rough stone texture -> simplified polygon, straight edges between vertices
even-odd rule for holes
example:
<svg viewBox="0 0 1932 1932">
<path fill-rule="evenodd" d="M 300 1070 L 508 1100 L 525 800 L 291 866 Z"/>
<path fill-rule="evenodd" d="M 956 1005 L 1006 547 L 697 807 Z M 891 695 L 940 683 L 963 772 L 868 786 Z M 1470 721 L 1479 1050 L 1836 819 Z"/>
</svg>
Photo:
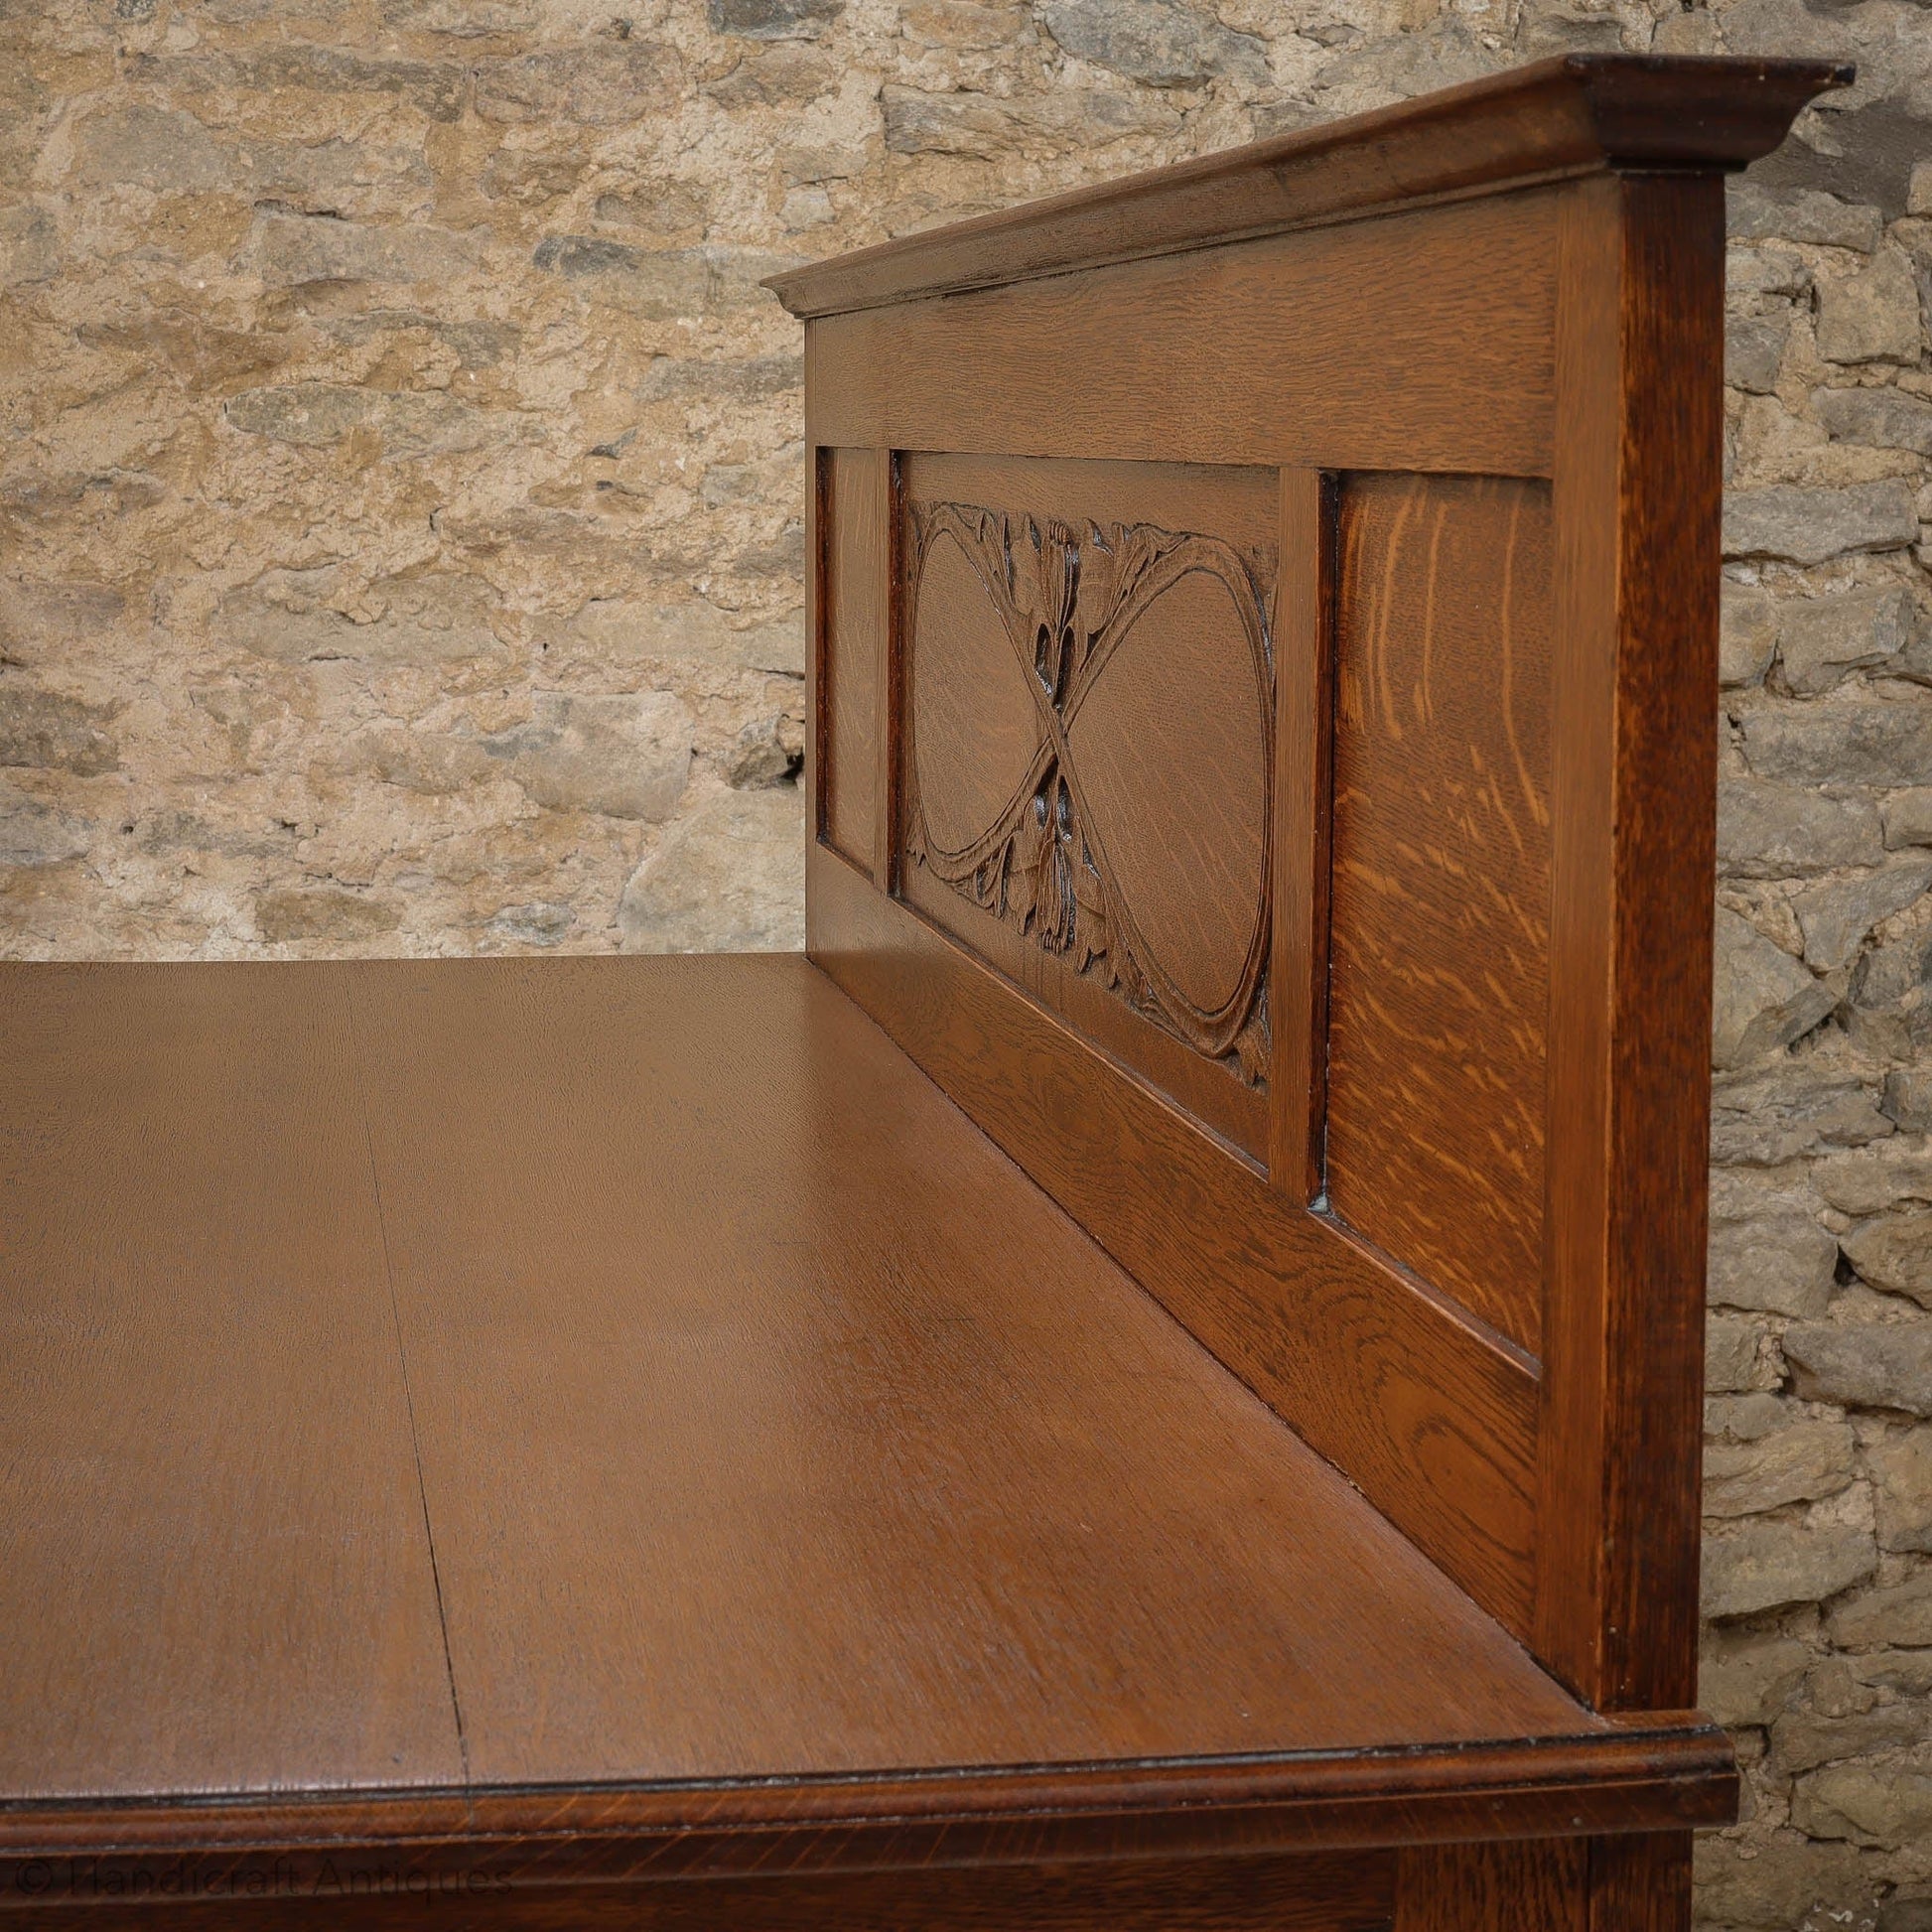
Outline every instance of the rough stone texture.
<svg viewBox="0 0 1932 1932">
<path fill-rule="evenodd" d="M 1793 142 L 1731 186 L 1712 1263 L 1707 1699 L 1740 1740 L 1746 1821 L 1701 1845 L 1699 1914 L 1711 1926 L 1932 1932 L 1926 1714 L 1932 1707 L 1932 1318 L 1926 1241 L 1932 1194 L 1932 377 L 1922 323 L 1932 255 L 1932 12 L 1903 0 L 659 0 L 623 12 L 569 0 L 34 0 L 0 13 L 0 954 L 158 957 L 795 946 L 800 941 L 803 495 L 799 332 L 756 286 L 775 266 L 1386 101 L 1553 52 L 1597 48 L 1824 55 L 1860 64 L 1859 83 L 1803 116 Z"/>
</svg>

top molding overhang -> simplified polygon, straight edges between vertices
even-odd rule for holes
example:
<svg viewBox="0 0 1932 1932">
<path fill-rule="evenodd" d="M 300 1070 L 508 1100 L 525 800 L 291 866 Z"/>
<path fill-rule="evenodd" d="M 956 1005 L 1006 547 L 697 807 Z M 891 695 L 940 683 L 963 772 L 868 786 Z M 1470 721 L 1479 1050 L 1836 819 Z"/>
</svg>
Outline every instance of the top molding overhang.
<svg viewBox="0 0 1932 1932">
<path fill-rule="evenodd" d="M 1012 282 L 1361 216 L 1425 203 L 1602 172 L 1731 172 L 1772 151 L 1809 100 L 1854 79 L 1851 66 L 1810 60 L 1576 54 L 1546 60 L 1397 105 L 904 237 L 775 276 L 765 282 L 792 315 L 811 318 Z"/>
</svg>

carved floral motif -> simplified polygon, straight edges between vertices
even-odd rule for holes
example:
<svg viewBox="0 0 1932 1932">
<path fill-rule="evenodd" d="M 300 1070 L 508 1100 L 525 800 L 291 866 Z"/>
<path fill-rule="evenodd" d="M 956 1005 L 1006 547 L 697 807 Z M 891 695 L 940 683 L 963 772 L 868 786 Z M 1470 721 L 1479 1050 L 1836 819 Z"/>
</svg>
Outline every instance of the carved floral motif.
<svg viewBox="0 0 1932 1932">
<path fill-rule="evenodd" d="M 906 774 L 909 859 L 1081 973 L 1096 975 L 1132 1007 L 1255 1085 L 1263 1085 L 1270 1051 L 1264 976 L 1269 922 L 1265 862 L 1252 942 L 1234 995 L 1216 1010 L 1205 1011 L 1185 994 L 1143 936 L 1106 861 L 1106 827 L 1094 823 L 1068 739 L 1075 720 L 1121 642 L 1154 602 L 1191 572 L 1205 572 L 1225 585 L 1237 610 L 1261 695 L 1272 690 L 1265 601 L 1250 563 L 1224 541 L 1145 524 L 1083 526 L 949 501 L 910 505 L 907 609 L 914 612 L 925 562 L 938 539 L 949 536 L 965 554 L 1016 655 L 1037 712 L 1039 738 L 1031 761 L 994 820 L 959 850 L 945 850 L 934 837 L 919 795 L 916 736 Z M 1265 701 L 1258 707 L 1266 769 L 1272 764 L 1272 712 Z"/>
</svg>

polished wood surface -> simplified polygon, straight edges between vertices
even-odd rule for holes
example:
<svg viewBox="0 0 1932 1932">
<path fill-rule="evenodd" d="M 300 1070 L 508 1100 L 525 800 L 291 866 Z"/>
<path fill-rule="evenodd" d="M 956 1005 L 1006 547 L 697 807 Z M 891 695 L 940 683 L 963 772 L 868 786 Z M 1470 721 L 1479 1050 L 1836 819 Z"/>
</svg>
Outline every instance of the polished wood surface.
<svg viewBox="0 0 1932 1932">
<path fill-rule="evenodd" d="M 0 967 L 0 1404 L 8 1445 L 0 1476 L 0 1789 L 5 1799 L 448 1783 L 462 1774 L 408 1412 L 341 974 L 331 967 L 233 965 L 190 971 L 163 967 Z"/>
<path fill-rule="evenodd" d="M 5 969 L 6 1225 L 29 1467 L 66 1475 L 53 1537 L 11 1509 L 11 1642 L 0 1658 L 0 1837 L 13 1860 L 77 1850 L 365 1843 L 489 1847 L 584 1877 L 738 1868 L 807 1829 L 791 1860 L 904 1863 L 863 1837 L 1014 1819 L 1005 1863 L 1043 1843 L 1029 1815 L 1162 1817 L 1311 1845 L 1391 1832 L 1395 1815 L 1487 1834 L 1554 1802 L 1601 1821 L 1703 1818 L 1725 1799 L 1722 1739 L 1692 1725 L 1636 1736 L 1581 1708 L 1025 1178 L 820 972 L 796 957 Z M 133 1399 L 143 1454 L 63 1453 L 75 1421 Z M 67 1699 L 50 1738 L 47 1686 L 99 1684 L 103 1657 L 136 1656 L 139 1693 Z M 256 1476 L 252 1496 L 194 1478 L 211 1454 Z M 101 1272 L 140 1256 L 139 1296 L 100 1297 Z M 202 1346 L 178 1350 L 154 1323 L 186 1317 Z M 98 1208 L 62 1160 L 115 1183 Z M 333 1786 L 366 1794 L 353 1806 L 289 1796 Z"/>
<path fill-rule="evenodd" d="M 1716 753 L 1708 719 L 1716 674 L 1722 398 L 1710 372 L 1722 358 L 1724 198 L 1716 180 L 1609 180 L 1578 185 L 1566 213 L 1558 368 L 1574 432 L 1553 486 L 1557 544 L 1550 1037 L 1564 1048 L 1551 1056 L 1547 1120 L 1551 1244 L 1546 1287 L 1536 1649 L 1567 1681 L 1607 1710 L 1682 1707 L 1695 1701 L 1705 1255 Z"/>
<path fill-rule="evenodd" d="M 1541 483 L 1377 477 L 1348 481 L 1340 504 L 1324 1172 L 1329 1206 L 1341 1219 L 1533 1353 L 1539 1352 L 1543 1270 L 1545 1029 L 1549 988 L 1551 551 L 1550 491 Z"/>
<path fill-rule="evenodd" d="M 1536 191 L 1368 222 L 1166 255 L 928 301 L 858 310 L 810 322 L 806 349 L 806 432 L 813 444 L 988 455 L 1547 475 L 1556 435 L 1553 384 L 1557 195 Z"/>
<path fill-rule="evenodd" d="M 1736 170 L 1770 152 L 1783 140 L 1793 117 L 1815 94 L 1853 79 L 1850 68 L 1817 61 L 1571 54 L 1488 76 L 1412 101 L 902 238 L 772 277 L 767 284 L 796 316 L 815 317 L 1180 250 L 1427 201 L 1610 169 Z"/>
<path fill-rule="evenodd" d="M 814 957 L 1037 1183 L 1318 1450 L 1345 1469 L 1370 1500 L 1517 1635 L 1528 1636 L 1534 1599 L 1534 1503 L 1538 1387 L 1534 1365 L 1497 1333 L 1425 1290 L 1330 1217 L 1302 1210 L 1247 1161 L 911 911 L 875 891 L 824 847 L 808 852 L 807 943 Z"/>
</svg>

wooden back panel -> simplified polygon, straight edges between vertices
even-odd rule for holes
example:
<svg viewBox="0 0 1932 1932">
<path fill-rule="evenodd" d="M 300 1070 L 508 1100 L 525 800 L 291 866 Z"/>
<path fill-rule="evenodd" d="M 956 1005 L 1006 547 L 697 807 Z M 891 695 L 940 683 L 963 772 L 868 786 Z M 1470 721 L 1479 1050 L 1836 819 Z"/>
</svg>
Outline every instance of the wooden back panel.
<svg viewBox="0 0 1932 1932">
<path fill-rule="evenodd" d="M 876 250 L 777 284 L 808 321 L 807 416 L 814 457 L 815 699 L 807 944 L 815 957 L 1122 1263 L 1551 1667 L 1601 1708 L 1673 1709 L 1693 1702 L 1721 382 L 1722 168 L 1763 153 L 1833 70 L 1797 64 L 1570 60 L 1233 157 Z M 1478 194 L 1449 162 L 1480 155 Z"/>
</svg>

